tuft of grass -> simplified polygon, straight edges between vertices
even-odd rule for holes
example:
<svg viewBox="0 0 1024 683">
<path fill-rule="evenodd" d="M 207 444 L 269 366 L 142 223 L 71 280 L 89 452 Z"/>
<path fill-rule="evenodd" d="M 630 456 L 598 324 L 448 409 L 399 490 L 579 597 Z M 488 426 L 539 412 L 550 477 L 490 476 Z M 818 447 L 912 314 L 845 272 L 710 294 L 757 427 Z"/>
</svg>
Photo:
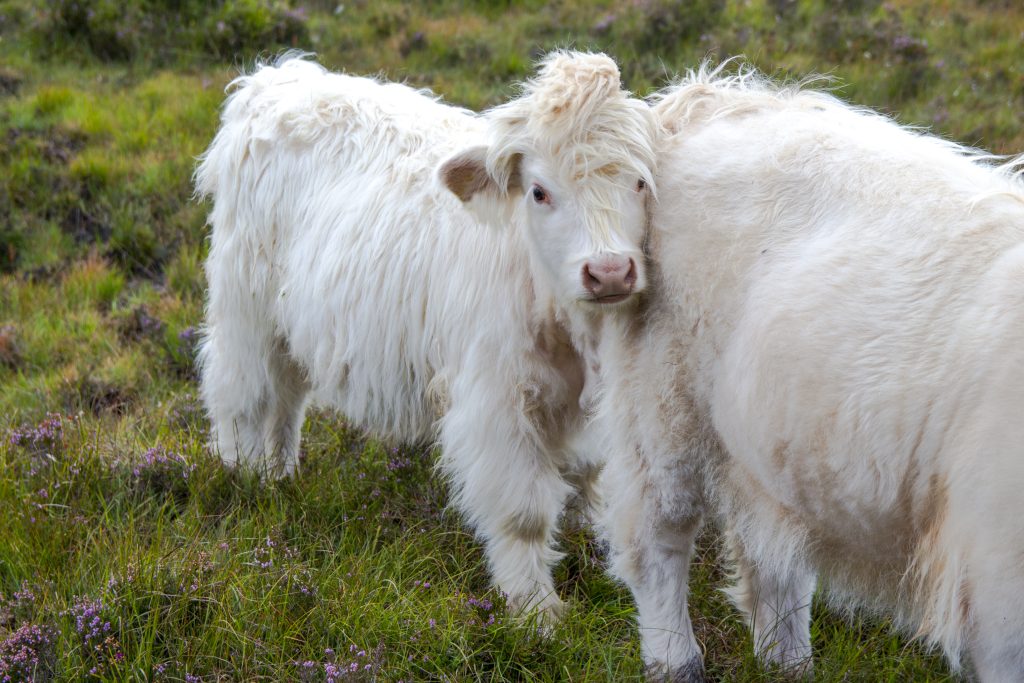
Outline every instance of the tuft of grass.
<svg viewBox="0 0 1024 683">
<path fill-rule="evenodd" d="M 62 284 L 62 300 L 71 308 L 89 308 L 108 309 L 123 289 L 125 284 L 124 278 L 118 270 L 110 267 L 94 254 L 86 260 L 77 264 L 66 276 Z"/>
</svg>

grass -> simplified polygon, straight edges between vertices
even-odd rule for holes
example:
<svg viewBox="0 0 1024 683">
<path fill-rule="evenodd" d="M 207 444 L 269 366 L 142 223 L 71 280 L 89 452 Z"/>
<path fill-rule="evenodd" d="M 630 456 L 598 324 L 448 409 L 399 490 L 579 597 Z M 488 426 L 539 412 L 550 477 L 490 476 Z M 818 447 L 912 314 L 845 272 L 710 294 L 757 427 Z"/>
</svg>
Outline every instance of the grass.
<svg viewBox="0 0 1024 683">
<path fill-rule="evenodd" d="M 960 141 L 1003 153 L 1024 151 L 1024 73 L 1019 59 L 1024 13 L 1015 3 L 905 0 L 760 0 L 499 2 L 444 0 L 428 3 L 308 1 L 302 9 L 269 0 L 140 0 L 116 4 L 103 0 L 56 1 L 43 8 L 25 0 L 0 0 L 0 320 L 0 638 L 0 672 L 18 680 L 500 680 L 638 680 L 642 668 L 631 600 L 604 572 L 602 554 L 588 531 L 567 532 L 556 576 L 570 613 L 549 635 L 508 615 L 501 596 L 490 590 L 480 548 L 446 506 L 445 484 L 432 475 L 432 452 L 389 448 L 349 428 L 334 414 L 312 413 L 306 423 L 303 472 L 293 481 L 264 485 L 249 477 L 225 472 L 205 448 L 205 421 L 195 396 L 194 342 L 202 316 L 205 207 L 191 201 L 191 170 L 215 131 L 223 87 L 243 65 L 288 46 L 315 50 L 329 68 L 377 74 L 432 88 L 454 103 L 480 108 L 503 100 L 541 52 L 558 46 L 607 50 L 619 59 L 627 86 L 643 95 L 706 56 L 741 54 L 770 74 L 796 78 L 818 71 L 835 76 L 839 95 Z M 868 615 L 841 616 L 815 605 L 815 681 L 954 681 L 942 660 L 894 633 L 885 619 Z M 782 681 L 753 660 L 749 635 L 717 589 L 726 582 L 714 534 L 703 536 L 693 571 L 691 611 L 711 676 L 719 680 Z"/>
</svg>

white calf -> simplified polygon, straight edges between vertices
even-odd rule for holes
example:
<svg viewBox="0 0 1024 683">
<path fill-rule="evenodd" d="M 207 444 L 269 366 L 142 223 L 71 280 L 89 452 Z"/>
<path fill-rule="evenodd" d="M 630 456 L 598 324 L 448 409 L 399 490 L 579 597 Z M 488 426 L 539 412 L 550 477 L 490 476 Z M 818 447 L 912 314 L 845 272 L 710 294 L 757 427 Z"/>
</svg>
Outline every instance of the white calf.
<svg viewBox="0 0 1024 683">
<path fill-rule="evenodd" d="M 687 569 L 695 534 L 706 509 L 721 517 L 738 574 L 733 596 L 752 626 L 757 650 L 764 659 L 797 669 L 810 667 L 809 604 L 819 577 L 832 597 L 888 612 L 929 643 L 942 649 L 955 669 L 965 654 L 982 681 L 1024 681 L 1024 186 L 1008 167 L 995 167 L 972 152 L 818 93 L 774 86 L 747 71 L 731 78 L 703 68 L 657 98 L 655 109 L 668 134 L 658 160 L 659 202 L 651 218 L 651 285 L 641 317 L 608 321 L 600 355 L 606 387 L 600 410 L 616 443 L 602 483 L 611 502 L 605 523 L 613 546 L 614 568 L 636 595 L 645 656 L 653 675 L 699 680 L 703 666 L 687 613 Z"/>
<path fill-rule="evenodd" d="M 593 345 L 591 320 L 599 310 L 628 310 L 645 285 L 646 185 L 652 181 L 654 121 L 650 108 L 620 90 L 617 66 L 604 55 L 556 53 L 544 62 L 538 78 L 525 84 L 520 97 L 479 117 L 404 86 L 330 73 L 307 61 L 294 59 L 235 80 L 218 133 L 197 171 L 198 193 L 213 197 L 211 250 L 207 264 L 209 298 L 202 350 L 202 392 L 222 458 L 288 476 L 296 470 L 300 429 L 308 399 L 337 408 L 353 422 L 386 437 L 409 443 L 440 439 L 442 467 L 454 483 L 456 502 L 483 540 L 495 583 L 519 606 L 559 607 L 549 568 L 557 558 L 552 534 L 575 481 L 585 488 L 593 468 L 586 453 L 575 453 L 585 386 L 593 383 L 583 357 Z"/>
</svg>

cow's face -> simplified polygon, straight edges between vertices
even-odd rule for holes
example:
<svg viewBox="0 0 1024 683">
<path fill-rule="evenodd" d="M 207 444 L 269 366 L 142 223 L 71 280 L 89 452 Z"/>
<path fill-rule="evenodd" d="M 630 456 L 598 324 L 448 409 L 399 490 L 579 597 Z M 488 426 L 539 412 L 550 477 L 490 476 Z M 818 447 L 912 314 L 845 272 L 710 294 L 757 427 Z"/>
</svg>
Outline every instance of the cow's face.
<svg viewBox="0 0 1024 683">
<path fill-rule="evenodd" d="M 535 275 L 546 280 L 562 305 L 578 304 L 595 311 L 616 308 L 635 299 L 645 286 L 644 242 L 647 224 L 647 198 L 655 164 L 658 127 L 650 107 L 621 89 L 618 66 L 607 55 L 556 51 L 542 61 L 537 77 L 523 84 L 521 96 L 484 113 L 486 145 L 465 149 L 443 162 L 439 173 L 445 185 L 489 222 L 520 229 L 533 252 Z"/>
<path fill-rule="evenodd" d="M 578 177 L 562 172 L 545 159 L 523 157 L 520 172 L 523 194 L 525 233 L 544 275 L 550 278 L 560 299 L 595 306 L 611 306 L 628 301 L 645 287 L 645 267 L 643 249 L 647 231 L 647 180 L 609 167 Z"/>
<path fill-rule="evenodd" d="M 559 159 L 518 154 L 510 159 L 508 168 L 490 174 L 485 163 L 487 147 L 473 147 L 453 156 L 442 165 L 440 175 L 445 185 L 465 202 L 471 202 L 476 213 L 490 223 L 513 223 L 512 229 L 521 229 L 535 259 L 535 273 L 545 278 L 559 300 L 564 304 L 576 303 L 593 310 L 605 310 L 629 304 L 646 285 L 644 246 L 648 220 L 649 179 L 610 164 L 591 170 L 577 164 L 558 164 Z"/>
</svg>

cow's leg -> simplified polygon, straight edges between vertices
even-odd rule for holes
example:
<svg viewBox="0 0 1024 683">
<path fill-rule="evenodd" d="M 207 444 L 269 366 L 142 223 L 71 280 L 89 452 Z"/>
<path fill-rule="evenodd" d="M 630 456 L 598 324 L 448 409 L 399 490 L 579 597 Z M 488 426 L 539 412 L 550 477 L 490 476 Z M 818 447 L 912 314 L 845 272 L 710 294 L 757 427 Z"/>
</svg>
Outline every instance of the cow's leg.
<svg viewBox="0 0 1024 683">
<path fill-rule="evenodd" d="M 982 683 L 1024 680 L 1024 535 L 1020 523 L 1024 507 L 1021 503 L 1020 488 L 1024 480 L 1024 468 L 1019 458 L 1024 429 L 1013 425 L 1005 426 L 991 426 L 993 448 L 979 450 L 988 457 L 989 468 L 979 476 L 980 482 L 975 486 L 966 478 L 952 484 L 951 506 L 946 515 L 946 529 L 935 545 L 946 559 L 944 587 L 937 598 L 950 607 L 943 622 L 946 632 L 940 642 L 950 654 L 955 654 L 954 645 L 958 641 L 966 646 L 977 680 Z"/>
<path fill-rule="evenodd" d="M 698 476 L 689 459 L 674 452 L 644 453 L 637 449 L 620 449 L 610 455 L 601 480 L 602 493 L 606 499 L 603 526 L 611 546 L 612 571 L 629 586 L 636 602 L 643 654 L 649 681 L 704 681 L 702 654 L 694 635 L 688 611 L 688 572 L 695 539 L 701 524 L 703 507 Z"/>
<path fill-rule="evenodd" d="M 272 355 L 268 364 L 268 374 L 271 385 L 269 393 L 270 399 L 263 424 L 263 437 L 267 468 L 272 476 L 292 476 L 297 471 L 300 436 L 309 388 L 304 371 L 289 358 L 284 348 L 278 348 L 279 352 Z"/>
<path fill-rule="evenodd" d="M 957 602 L 955 618 L 967 636 L 967 648 L 976 679 L 981 683 L 1000 683 L 1006 681 L 1020 681 L 1024 676 L 1024 582 L 1019 551 L 1013 552 L 1004 544 L 1001 548 L 990 547 L 988 552 L 975 552 L 975 561 L 970 569 L 968 582 L 954 598 Z"/>
<path fill-rule="evenodd" d="M 230 317 L 218 320 L 206 333 L 201 352 L 201 391 L 211 422 L 214 439 L 222 461 L 230 467 L 241 466 L 257 470 L 262 474 L 276 477 L 292 473 L 296 467 L 298 441 L 307 387 L 303 374 L 287 357 L 282 344 L 263 340 L 255 330 L 247 329 L 246 321 Z"/>
<path fill-rule="evenodd" d="M 493 581 L 498 588 L 507 594 L 513 609 L 526 611 L 536 609 L 546 621 L 557 617 L 562 604 L 555 591 L 550 567 L 561 557 L 554 547 L 554 535 L 559 517 L 572 490 L 561 474 L 561 454 L 546 441 L 543 433 L 531 417 L 517 386 L 506 377 L 488 375 L 482 372 L 464 372 L 451 387 L 451 404 L 441 423 L 441 466 L 454 484 L 456 503 L 483 542 Z"/>
<path fill-rule="evenodd" d="M 574 492 L 566 507 L 564 524 L 567 529 L 575 528 L 594 527 L 601 505 L 600 489 L 598 484 L 601 472 L 603 448 L 590 437 L 598 430 L 585 428 L 579 436 L 574 440 L 571 461 L 564 475 L 565 480 L 573 487 Z"/>
<path fill-rule="evenodd" d="M 762 661 L 780 666 L 794 673 L 809 673 L 812 665 L 810 635 L 811 604 L 816 582 L 813 574 L 792 570 L 785 574 L 766 571 L 744 552 L 740 543 L 731 534 L 728 538 L 729 553 L 735 565 L 736 583 L 727 591 L 752 630 L 756 653 Z"/>
<path fill-rule="evenodd" d="M 1021 680 L 1024 675 L 1024 580 L 1022 576 L 1019 557 L 1014 566 L 1006 568 L 1007 573 L 973 582 L 969 600 L 963 605 L 965 622 L 968 617 L 972 623 L 968 644 L 968 650 L 977 680 L 983 683 Z"/>
<path fill-rule="evenodd" d="M 232 468 L 237 466 L 252 467 L 254 459 L 262 455 L 262 425 L 267 408 L 266 382 L 260 380 L 260 376 L 266 374 L 267 352 L 265 345 L 257 342 L 258 338 L 244 322 L 233 316 L 211 324 L 205 333 L 200 350 L 201 380 L 201 393 L 211 424 L 213 439 L 223 463 Z"/>
</svg>

